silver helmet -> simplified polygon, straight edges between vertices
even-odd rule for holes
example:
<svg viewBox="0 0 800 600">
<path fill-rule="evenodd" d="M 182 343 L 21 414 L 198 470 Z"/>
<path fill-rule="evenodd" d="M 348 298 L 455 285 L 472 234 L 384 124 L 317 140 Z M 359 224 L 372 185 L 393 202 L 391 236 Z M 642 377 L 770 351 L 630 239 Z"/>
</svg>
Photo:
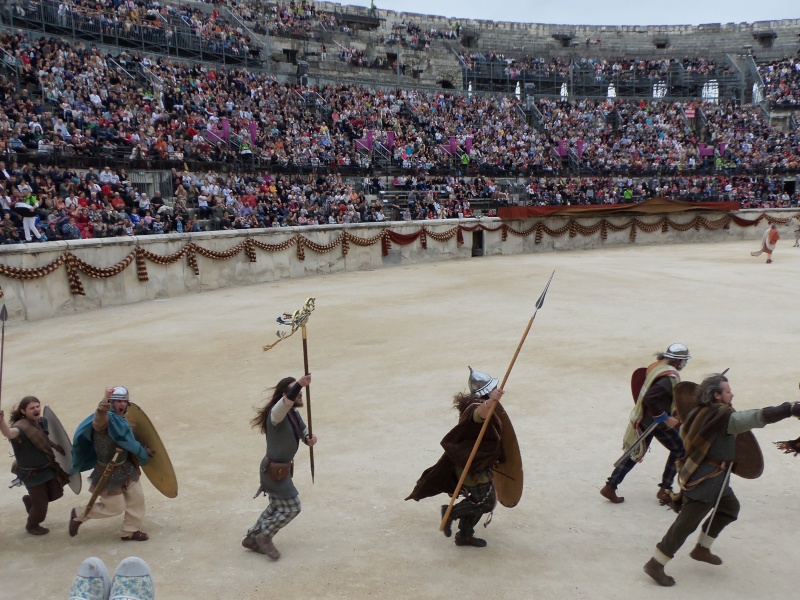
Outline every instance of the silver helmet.
<svg viewBox="0 0 800 600">
<path fill-rule="evenodd" d="M 689 352 L 688 347 L 683 344 L 679 343 L 672 343 L 663 354 L 664 358 L 675 360 L 687 360 L 691 359 Z"/>
<path fill-rule="evenodd" d="M 469 382 L 469 387 L 472 397 L 477 398 L 487 395 L 497 388 L 499 383 L 498 379 L 492 377 L 487 373 L 475 370 L 469 367 L 470 371 Z"/>
<path fill-rule="evenodd" d="M 116 401 L 124 401 L 129 402 L 129 393 L 128 389 L 124 386 L 115 386 L 112 394 L 109 399 L 111 402 Z"/>
</svg>

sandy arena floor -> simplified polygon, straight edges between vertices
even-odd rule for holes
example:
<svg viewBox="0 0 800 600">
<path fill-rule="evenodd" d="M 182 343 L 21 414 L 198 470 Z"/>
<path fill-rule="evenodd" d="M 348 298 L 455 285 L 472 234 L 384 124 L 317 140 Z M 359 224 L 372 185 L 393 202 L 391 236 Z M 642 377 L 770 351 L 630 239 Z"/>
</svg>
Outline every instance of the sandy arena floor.
<svg viewBox="0 0 800 600">
<path fill-rule="evenodd" d="M 148 543 L 128 544 L 118 540 L 121 517 L 85 523 L 76 539 L 67 535 L 68 510 L 89 496 L 68 494 L 49 508 L 47 537 L 26 535 L 21 488 L 0 488 L 1 597 L 65 600 L 74 573 L 85 556 L 100 556 L 112 571 L 125 556 L 140 555 L 152 566 L 159 600 L 298 598 L 433 598 L 642 599 L 689 593 L 697 597 L 788 598 L 796 591 L 799 459 L 780 454 L 771 442 L 800 436 L 800 422 L 791 419 L 757 432 L 767 465 L 759 481 L 733 480 L 742 505 L 741 519 L 722 534 L 714 549 L 726 562 L 717 568 L 688 558 L 694 537 L 667 569 L 679 582 L 671 593 L 657 587 L 641 570 L 674 517 L 654 497 L 667 452 L 658 444 L 619 489 L 627 502 L 613 506 L 598 494 L 617 457 L 630 403 L 629 374 L 673 341 L 686 342 L 694 358 L 683 373 L 688 381 L 729 367 L 736 407 L 749 408 L 800 399 L 797 356 L 800 250 L 783 240 L 771 266 L 748 255 L 758 242 L 654 246 L 480 258 L 241 287 L 31 323 L 7 322 L 2 404 L 5 409 L 29 393 L 52 406 L 70 433 L 93 410 L 107 384 L 124 384 L 158 427 L 179 476 L 178 499 L 165 499 L 146 481 Z M 422 471 L 440 457 L 439 441 L 457 419 L 449 404 L 453 393 L 467 388 L 468 364 L 502 378 L 543 287 L 553 269 L 557 274 L 507 385 L 504 403 L 515 425 L 525 464 L 525 492 L 516 509 L 498 508 L 489 527 L 478 534 L 489 540 L 487 549 L 459 548 L 438 532 L 440 497 L 417 503 L 403 501 Z M 240 547 L 240 540 L 268 501 L 254 498 L 265 441 L 248 422 L 279 378 L 303 372 L 300 334 L 264 354 L 260 348 L 275 339 L 277 315 L 300 307 L 310 295 L 318 300 L 309 327 L 314 432 L 318 435 L 315 485 L 311 485 L 306 448 L 298 453 L 296 479 L 305 511 L 275 539 L 283 555 L 278 564 Z M 0 456 L 0 470 L 11 483 L 9 448 Z"/>
</svg>

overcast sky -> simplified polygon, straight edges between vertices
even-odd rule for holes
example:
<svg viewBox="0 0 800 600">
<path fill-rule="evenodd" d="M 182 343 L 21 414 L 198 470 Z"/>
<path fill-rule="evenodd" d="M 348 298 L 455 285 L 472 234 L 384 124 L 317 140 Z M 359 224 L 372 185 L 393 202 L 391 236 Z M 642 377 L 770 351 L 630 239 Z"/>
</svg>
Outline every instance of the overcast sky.
<svg viewBox="0 0 800 600">
<path fill-rule="evenodd" d="M 402 12 L 417 13 L 452 17 L 533 23 L 605 25 L 660 25 L 747 22 L 787 19 L 800 19 L 800 0 L 662 0 L 657 2 L 652 0 L 605 1 L 567 0 L 552 0 L 548 2 L 537 2 L 533 0 L 436 0 L 375 0 L 376 8 Z M 342 4 L 369 6 L 370 0 L 342 0 Z"/>
</svg>

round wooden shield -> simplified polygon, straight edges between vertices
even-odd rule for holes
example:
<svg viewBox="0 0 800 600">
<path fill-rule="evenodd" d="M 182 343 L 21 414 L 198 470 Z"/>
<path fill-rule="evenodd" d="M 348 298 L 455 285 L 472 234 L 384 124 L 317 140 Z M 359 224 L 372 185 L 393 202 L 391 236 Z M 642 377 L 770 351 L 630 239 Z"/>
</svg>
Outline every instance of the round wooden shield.
<svg viewBox="0 0 800 600">
<path fill-rule="evenodd" d="M 497 465 L 494 469 L 494 476 L 493 480 L 498 500 L 504 506 L 510 508 L 516 506 L 521 498 L 523 487 L 523 472 L 521 455 L 515 431 L 508 415 L 503 406 L 498 402 L 495 412 L 502 422 L 501 440 L 506 461 Z"/>
<path fill-rule="evenodd" d="M 680 421 L 685 421 L 690 411 L 698 405 L 695 398 L 698 385 L 696 383 L 688 381 L 682 381 L 675 386 L 673 392 L 673 406 L 675 411 L 678 415 Z"/>
<path fill-rule="evenodd" d="M 178 493 L 178 484 L 175 472 L 167 452 L 153 424 L 141 408 L 137 404 L 130 402 L 127 414 L 127 419 L 133 431 L 135 438 L 142 444 L 152 449 L 154 453 L 147 464 L 142 466 L 142 470 L 156 489 L 168 498 L 175 498 Z"/>
<path fill-rule="evenodd" d="M 633 372 L 631 378 L 631 391 L 634 404 L 637 402 L 642 387 L 647 377 L 647 369 L 644 367 L 640 367 Z"/>
<path fill-rule="evenodd" d="M 68 485 L 75 494 L 79 494 L 82 486 L 82 480 L 80 472 L 71 473 L 72 453 L 72 447 L 71 440 L 60 421 L 53 411 L 49 406 L 45 406 L 41 414 L 47 419 L 48 429 L 48 436 L 51 441 L 64 449 L 65 453 L 63 456 L 56 450 L 55 455 L 56 461 L 59 465 L 70 477 Z"/>
</svg>

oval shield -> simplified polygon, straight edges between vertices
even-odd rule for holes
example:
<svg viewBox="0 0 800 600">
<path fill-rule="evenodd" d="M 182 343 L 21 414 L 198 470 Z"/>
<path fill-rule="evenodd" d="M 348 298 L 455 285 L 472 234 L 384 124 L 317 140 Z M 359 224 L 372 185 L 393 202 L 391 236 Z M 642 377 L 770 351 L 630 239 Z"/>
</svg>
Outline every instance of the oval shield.
<svg viewBox="0 0 800 600">
<path fill-rule="evenodd" d="M 752 431 L 748 431 L 738 435 L 736 440 L 735 459 L 732 471 L 736 475 L 746 479 L 756 479 L 762 475 L 764 468 L 764 463 L 763 456 L 758 442 Z"/>
<path fill-rule="evenodd" d="M 60 421 L 49 405 L 44 407 L 42 414 L 47 421 L 48 427 L 48 436 L 52 443 L 62 446 L 66 454 L 62 455 L 57 451 L 55 451 L 55 457 L 56 461 L 59 465 L 70 477 L 68 485 L 75 494 L 79 494 L 82 486 L 82 480 L 80 472 L 71 473 L 72 453 L 72 447 L 71 440 Z"/>
<path fill-rule="evenodd" d="M 494 469 L 495 475 L 493 479 L 498 500 L 504 506 L 510 508 L 516 506 L 521 498 L 523 487 L 523 472 L 521 455 L 515 431 L 508 415 L 503 406 L 498 402 L 495 412 L 502 422 L 501 441 L 505 457 L 505 462 L 498 464 Z"/>
<path fill-rule="evenodd" d="M 142 444 L 152 449 L 154 453 L 147 464 L 142 466 L 142 470 L 156 489 L 168 498 L 175 498 L 178 493 L 178 482 L 171 462 L 167 452 L 153 424 L 141 408 L 137 404 L 130 402 L 127 414 L 127 418 L 136 439 Z"/>
</svg>

